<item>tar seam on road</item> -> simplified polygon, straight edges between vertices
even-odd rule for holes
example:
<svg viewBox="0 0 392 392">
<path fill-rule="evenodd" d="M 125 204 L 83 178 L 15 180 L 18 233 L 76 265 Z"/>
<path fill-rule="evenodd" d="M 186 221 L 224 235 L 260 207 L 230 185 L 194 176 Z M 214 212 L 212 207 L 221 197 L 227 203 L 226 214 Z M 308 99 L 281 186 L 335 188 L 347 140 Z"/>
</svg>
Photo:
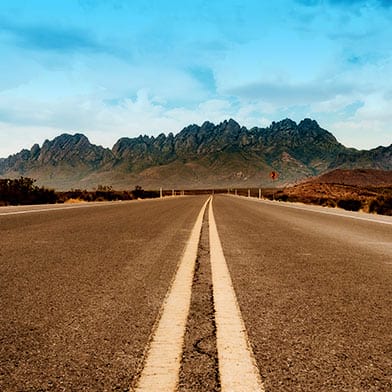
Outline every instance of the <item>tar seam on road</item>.
<svg viewBox="0 0 392 392">
<path fill-rule="evenodd" d="M 210 260 L 211 260 L 213 290 L 214 298 L 215 316 L 217 331 L 217 343 L 219 367 L 221 386 L 222 392 L 260 392 L 264 391 L 263 385 L 250 344 L 248 340 L 245 327 L 236 297 L 218 233 L 213 212 L 211 200 L 209 207 Z"/>
<path fill-rule="evenodd" d="M 203 221 L 193 281 L 191 302 L 184 339 L 183 351 L 181 365 L 178 389 L 178 392 L 198 392 L 202 391 L 215 392 L 221 392 L 220 383 L 217 348 L 216 345 L 216 330 L 211 271 L 209 247 L 208 210 L 206 210 Z"/>
<path fill-rule="evenodd" d="M 202 207 L 192 231 L 182 258 L 173 282 L 165 299 L 163 305 L 160 318 L 150 344 L 142 372 L 137 384 L 135 392 L 166 392 L 175 391 L 178 383 L 185 329 L 191 301 L 191 294 L 194 271 L 204 212 L 210 199 L 210 197 Z"/>
</svg>

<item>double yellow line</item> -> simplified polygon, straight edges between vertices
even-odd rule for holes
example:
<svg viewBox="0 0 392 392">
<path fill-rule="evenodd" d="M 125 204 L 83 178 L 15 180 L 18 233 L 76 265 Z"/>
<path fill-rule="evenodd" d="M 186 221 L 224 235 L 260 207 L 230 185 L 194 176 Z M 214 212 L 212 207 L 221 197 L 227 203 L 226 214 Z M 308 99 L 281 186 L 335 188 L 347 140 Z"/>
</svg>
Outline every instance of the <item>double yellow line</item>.
<svg viewBox="0 0 392 392">
<path fill-rule="evenodd" d="M 209 220 L 210 254 L 215 314 L 215 320 L 217 328 L 217 345 L 220 380 L 222 392 L 249 392 L 264 391 L 259 372 L 249 343 L 244 325 L 219 237 L 212 208 L 212 196 L 205 203 L 200 211 L 192 231 L 174 279 L 162 306 L 159 321 L 152 337 L 142 371 L 135 392 L 175 392 L 178 384 L 185 330 L 191 302 L 192 284 L 204 213 L 209 204 Z"/>
</svg>

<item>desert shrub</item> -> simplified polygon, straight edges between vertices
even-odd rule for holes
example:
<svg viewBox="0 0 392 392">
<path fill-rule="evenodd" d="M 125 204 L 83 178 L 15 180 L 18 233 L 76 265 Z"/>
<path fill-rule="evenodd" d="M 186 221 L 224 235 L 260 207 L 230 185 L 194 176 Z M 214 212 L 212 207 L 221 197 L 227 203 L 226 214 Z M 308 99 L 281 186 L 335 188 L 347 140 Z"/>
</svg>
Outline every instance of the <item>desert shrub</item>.
<svg viewBox="0 0 392 392">
<path fill-rule="evenodd" d="M 36 180 L 25 177 L 21 177 L 18 179 L 0 179 L 0 200 L 3 205 L 33 204 L 40 204 L 55 203 L 57 200 L 57 196 L 54 190 L 51 190 L 44 187 L 39 187 L 35 184 Z"/>
<path fill-rule="evenodd" d="M 144 194 L 144 190 L 141 186 L 137 185 L 136 185 L 134 189 L 134 190 L 131 191 L 132 197 L 134 199 L 143 198 Z"/>
<path fill-rule="evenodd" d="M 160 196 L 160 192 L 156 191 L 145 191 L 141 186 L 137 185 L 136 185 L 134 190 L 132 192 L 131 190 L 132 199 L 137 199 L 152 198 L 156 198 Z"/>
<path fill-rule="evenodd" d="M 384 197 L 382 196 L 372 200 L 369 205 L 369 212 L 374 213 L 392 216 L 392 198 L 388 197 Z"/>
<path fill-rule="evenodd" d="M 326 204 L 328 199 L 323 197 L 319 197 L 321 198 L 318 198 L 315 204 L 322 205 L 320 206 L 325 206 Z"/>
<path fill-rule="evenodd" d="M 283 202 L 287 202 L 289 198 L 290 197 L 286 194 L 279 194 L 276 196 L 276 200 L 283 201 Z"/>
<path fill-rule="evenodd" d="M 337 205 L 336 201 L 333 199 L 328 198 L 326 201 L 325 206 L 330 207 L 336 207 Z"/>
<path fill-rule="evenodd" d="M 60 192 L 58 192 L 58 201 L 62 203 L 67 201 L 70 200 L 91 201 L 95 200 L 94 199 L 94 195 L 90 192 L 86 190 L 76 189 L 71 189 L 70 191 Z"/>
<path fill-rule="evenodd" d="M 64 203 L 71 199 L 90 202 L 91 201 L 108 201 L 127 200 L 131 200 L 132 196 L 130 192 L 126 191 L 116 191 L 111 188 L 113 187 L 98 186 L 97 190 L 93 191 L 82 190 L 78 189 L 72 189 L 69 191 L 58 192 L 57 194 L 59 203 Z"/>
<path fill-rule="evenodd" d="M 160 197 L 160 192 L 158 191 L 144 191 L 144 197 L 147 198 L 156 198 Z"/>
<path fill-rule="evenodd" d="M 353 199 L 341 199 L 337 201 L 337 206 L 346 210 L 353 211 L 358 211 L 361 209 L 362 205 L 362 204 L 361 200 Z"/>
<path fill-rule="evenodd" d="M 336 201 L 334 199 L 327 197 L 321 197 L 317 199 L 317 203 L 313 203 L 316 204 L 317 204 L 321 206 L 328 207 L 336 207 Z"/>
<path fill-rule="evenodd" d="M 122 200 L 123 198 L 121 193 L 114 191 L 112 186 L 98 185 L 97 189 L 94 194 L 94 191 L 91 196 L 94 201 L 109 201 Z"/>
</svg>

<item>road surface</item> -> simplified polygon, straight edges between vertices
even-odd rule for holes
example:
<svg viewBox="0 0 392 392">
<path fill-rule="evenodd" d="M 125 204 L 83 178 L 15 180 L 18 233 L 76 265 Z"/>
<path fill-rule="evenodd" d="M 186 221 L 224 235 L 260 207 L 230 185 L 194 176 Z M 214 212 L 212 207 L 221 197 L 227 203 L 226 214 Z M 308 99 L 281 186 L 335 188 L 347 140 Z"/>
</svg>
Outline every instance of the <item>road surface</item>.
<svg viewBox="0 0 392 392">
<path fill-rule="evenodd" d="M 179 197 L 156 200 L 91 205 L 16 207 L 0 208 L 0 391 L 121 391 L 153 389 L 148 383 L 170 362 L 153 391 L 392 391 L 392 219 L 334 210 L 260 201 L 255 199 L 219 195 L 212 198 L 212 206 L 206 204 L 207 197 Z M 154 351 L 165 355 L 159 360 L 154 359 Z M 165 386 L 164 379 L 173 384 Z"/>
<path fill-rule="evenodd" d="M 155 320 L 197 216 L 206 198 L 178 198 L 56 210 L 44 211 L 28 214 L 0 215 L 0 391 L 77 391 L 126 390 L 137 372 Z M 18 208 L 18 212 L 27 208 Z"/>
<path fill-rule="evenodd" d="M 287 204 L 269 203 L 231 197 L 218 197 L 214 203 L 221 240 L 229 266 L 240 305 L 261 374 L 267 391 L 392 391 L 392 225 L 355 219 L 351 216 L 363 218 L 366 214 L 346 214 L 350 217 L 326 214 L 326 209 L 308 209 L 288 208 Z M 332 213 L 344 213 L 332 209 Z M 391 222 L 383 217 L 380 221 Z"/>
</svg>

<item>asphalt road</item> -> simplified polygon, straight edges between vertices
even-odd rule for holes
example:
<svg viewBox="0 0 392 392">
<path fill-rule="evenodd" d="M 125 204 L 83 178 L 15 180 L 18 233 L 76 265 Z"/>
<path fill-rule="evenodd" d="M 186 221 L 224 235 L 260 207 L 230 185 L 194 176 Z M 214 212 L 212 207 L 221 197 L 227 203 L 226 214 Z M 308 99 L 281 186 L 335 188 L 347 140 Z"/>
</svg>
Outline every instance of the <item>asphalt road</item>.
<svg viewBox="0 0 392 392">
<path fill-rule="evenodd" d="M 127 391 L 139 369 L 147 343 L 164 297 L 170 284 L 194 223 L 206 197 L 187 197 L 170 199 L 111 204 L 52 210 L 51 206 L 33 207 L 34 213 L 1 215 L 13 211 L 19 212 L 31 209 L 27 206 L 0 210 L 0 391 Z"/>
<path fill-rule="evenodd" d="M 172 282 L 195 221 L 207 196 L 93 205 L 0 208 L 0 391 L 127 391 L 135 384 L 165 296 Z M 333 210 L 331 214 L 324 209 L 295 206 L 230 196 L 214 196 L 213 209 L 220 239 L 249 339 L 266 391 L 392 391 L 392 219 Z M 179 389 L 191 391 L 221 390 L 217 359 L 212 282 L 209 261 L 211 243 L 208 237 L 208 216 L 206 212 L 201 234 L 179 377 Z"/>
<path fill-rule="evenodd" d="M 348 217 L 325 214 L 325 209 L 301 209 L 282 206 L 278 203 L 265 203 L 243 198 L 218 196 L 214 198 L 214 209 L 220 237 L 250 341 L 267 391 L 392 391 L 392 226 L 354 218 L 369 218 L 364 214 L 348 214 L 333 210 Z M 380 219 L 392 223 L 390 219 Z"/>
</svg>

